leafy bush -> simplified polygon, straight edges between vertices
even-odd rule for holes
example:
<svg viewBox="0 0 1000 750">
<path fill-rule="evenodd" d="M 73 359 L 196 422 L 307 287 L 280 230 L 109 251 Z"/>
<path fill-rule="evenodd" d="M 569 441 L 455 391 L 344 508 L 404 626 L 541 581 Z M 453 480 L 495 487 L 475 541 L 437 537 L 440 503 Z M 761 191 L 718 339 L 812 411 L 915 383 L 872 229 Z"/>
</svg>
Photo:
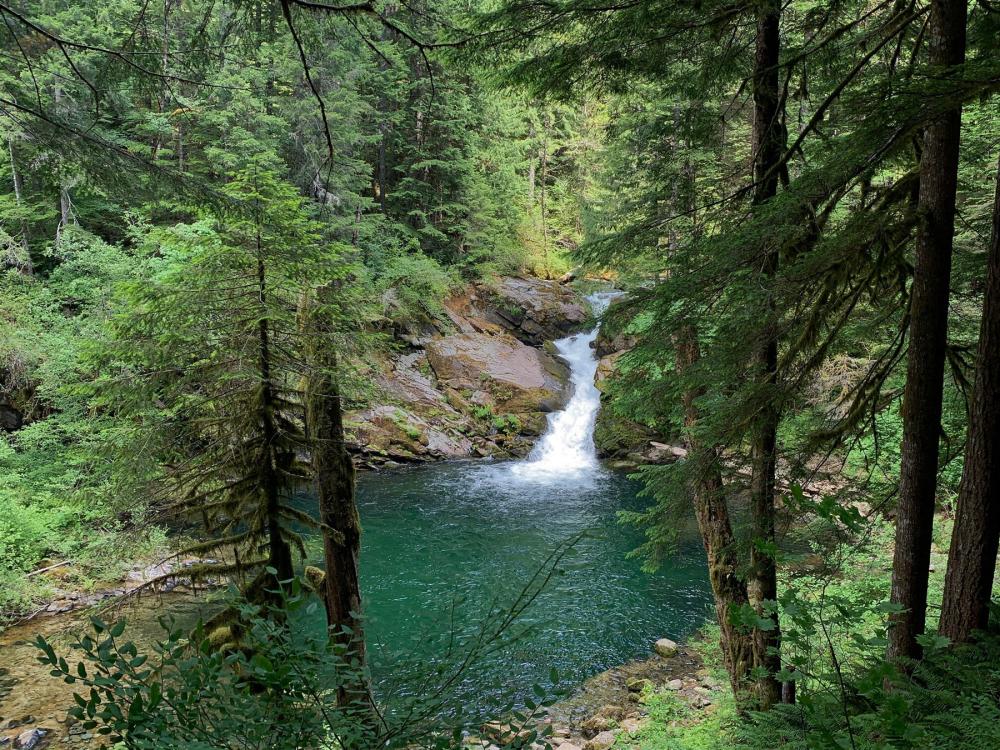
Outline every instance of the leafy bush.
<svg viewBox="0 0 1000 750">
<path fill-rule="evenodd" d="M 325 629 L 310 628 L 323 606 L 299 580 L 292 580 L 276 604 L 262 607 L 235 600 L 231 603 L 237 616 L 232 625 L 210 630 L 200 623 L 189 634 L 166 618 L 160 619 L 165 635 L 146 652 L 127 639 L 125 620 L 110 624 L 92 617 L 91 630 L 70 646 L 80 659 L 73 664 L 40 635 L 37 640 L 41 663 L 51 668 L 52 675 L 79 687 L 69 713 L 87 729 L 134 750 L 193 750 L 337 748 L 344 750 L 412 747 L 455 748 L 469 745 L 469 730 L 478 732 L 482 717 L 477 709 L 448 703 L 448 689 L 493 641 L 488 637 L 458 656 L 459 671 L 450 673 L 423 663 L 420 683 L 424 690 L 393 706 L 381 706 L 369 686 L 369 675 L 353 650 L 331 645 Z M 541 714 L 555 701 L 543 687 L 535 685 L 535 696 L 520 709 L 508 704 L 503 710 L 504 721 L 489 724 L 499 735 L 481 743 L 499 742 L 503 747 L 524 748 L 536 743 L 548 748 L 546 737 L 551 728 L 540 723 Z M 510 611 L 515 618 L 527 602 L 521 602 Z M 500 634 L 509 624 L 508 616 L 502 616 Z"/>
<path fill-rule="evenodd" d="M 516 434 L 520 431 L 522 426 L 520 418 L 515 414 L 496 415 L 493 419 L 493 425 L 498 432 L 506 434 Z"/>
</svg>

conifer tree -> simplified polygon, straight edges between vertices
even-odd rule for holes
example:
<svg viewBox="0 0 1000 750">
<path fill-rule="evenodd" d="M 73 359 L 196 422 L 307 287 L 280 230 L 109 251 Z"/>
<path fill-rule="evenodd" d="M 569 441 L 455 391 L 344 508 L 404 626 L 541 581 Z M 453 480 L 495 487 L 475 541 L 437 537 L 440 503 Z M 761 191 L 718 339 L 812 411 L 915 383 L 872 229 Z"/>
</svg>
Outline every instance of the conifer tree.
<svg viewBox="0 0 1000 750">
<path fill-rule="evenodd" d="M 294 575 L 293 549 L 304 549 L 294 524 L 316 524 L 291 502 L 297 484 L 309 476 L 299 457 L 306 445 L 301 426 L 297 377 L 304 361 L 295 325 L 296 299 L 302 288 L 322 277 L 325 266 L 314 224 L 305 216 L 302 200 L 276 174 L 272 155 L 250 155 L 224 188 L 239 208 L 218 218 L 210 213 L 196 223 L 152 231 L 146 241 L 151 250 L 148 281 L 133 285 L 113 326 L 115 337 L 103 360 L 117 371 L 97 382 L 97 396 L 137 431 L 134 438 L 156 448 L 164 467 L 160 480 L 166 491 L 166 509 L 200 521 L 209 537 L 187 548 L 193 554 L 223 553 L 225 560 L 196 567 L 191 575 L 206 576 L 232 571 L 248 577 L 245 589 L 249 597 L 260 600 Z"/>
<path fill-rule="evenodd" d="M 963 470 L 949 555 L 939 629 L 940 633 L 955 642 L 968 642 L 974 631 L 986 630 L 988 623 L 1000 532 L 1000 441 L 996 440 L 1000 432 L 1000 363 L 1000 160 L 998 160 L 991 238 L 988 250 L 983 306 Z"/>
<path fill-rule="evenodd" d="M 926 619 L 928 572 L 936 493 L 951 272 L 951 265 L 961 125 L 961 106 L 945 112 L 925 127 L 920 162 L 919 222 L 917 231 L 914 270 L 908 311 L 909 329 L 906 388 L 903 399 L 904 426 L 891 600 L 905 609 L 893 617 L 888 654 L 890 658 L 918 658 L 922 650 L 916 638 L 923 633 Z M 965 61 L 967 11 L 965 0 L 932 1 L 929 31 L 929 61 L 935 75 L 944 75 Z"/>
</svg>

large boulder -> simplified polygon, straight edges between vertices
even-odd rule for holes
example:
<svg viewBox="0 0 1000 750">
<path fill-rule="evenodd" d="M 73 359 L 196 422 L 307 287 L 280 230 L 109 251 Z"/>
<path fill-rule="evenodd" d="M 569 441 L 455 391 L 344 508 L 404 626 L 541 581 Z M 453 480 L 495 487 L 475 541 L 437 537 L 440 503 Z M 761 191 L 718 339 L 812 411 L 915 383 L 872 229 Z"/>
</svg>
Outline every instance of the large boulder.
<svg viewBox="0 0 1000 750">
<path fill-rule="evenodd" d="M 472 452 L 472 442 L 463 436 L 452 435 L 430 424 L 423 418 L 405 409 L 392 405 L 379 405 L 349 415 L 347 425 L 350 435 L 363 451 L 399 460 L 415 461 L 469 456 Z"/>
<path fill-rule="evenodd" d="M 500 325 L 522 341 L 534 346 L 540 346 L 544 341 L 561 338 L 580 329 L 589 318 L 588 311 L 575 292 L 555 281 L 532 278 L 503 277 L 495 282 L 477 288 L 480 305 L 485 301 L 485 317 L 487 321 Z"/>
<path fill-rule="evenodd" d="M 508 336 L 491 336 L 479 333 L 462 333 L 435 339 L 427 344 L 426 352 L 428 361 L 439 384 L 468 397 L 485 391 L 496 412 L 516 414 L 553 411 L 562 408 L 568 395 L 566 385 L 567 371 L 564 365 L 549 355 Z"/>
</svg>

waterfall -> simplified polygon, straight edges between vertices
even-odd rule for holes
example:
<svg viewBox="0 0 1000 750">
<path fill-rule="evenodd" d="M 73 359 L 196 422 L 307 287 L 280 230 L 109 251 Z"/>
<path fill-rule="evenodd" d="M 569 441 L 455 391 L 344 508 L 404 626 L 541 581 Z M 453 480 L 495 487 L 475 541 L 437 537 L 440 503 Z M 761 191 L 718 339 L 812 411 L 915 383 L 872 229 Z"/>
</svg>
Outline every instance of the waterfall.
<svg viewBox="0 0 1000 750">
<path fill-rule="evenodd" d="M 599 324 L 591 331 L 577 334 L 555 341 L 554 346 L 570 368 L 571 395 L 564 409 L 548 415 L 548 427 L 526 460 L 511 465 L 511 472 L 521 478 L 538 481 L 563 481 L 567 479 L 584 479 L 595 473 L 599 467 L 593 436 L 596 416 L 600 406 L 600 392 L 594 383 L 598 362 L 592 347 L 599 330 Z M 588 296 L 587 300 L 596 316 L 600 316 L 619 292 L 601 292 Z"/>
</svg>

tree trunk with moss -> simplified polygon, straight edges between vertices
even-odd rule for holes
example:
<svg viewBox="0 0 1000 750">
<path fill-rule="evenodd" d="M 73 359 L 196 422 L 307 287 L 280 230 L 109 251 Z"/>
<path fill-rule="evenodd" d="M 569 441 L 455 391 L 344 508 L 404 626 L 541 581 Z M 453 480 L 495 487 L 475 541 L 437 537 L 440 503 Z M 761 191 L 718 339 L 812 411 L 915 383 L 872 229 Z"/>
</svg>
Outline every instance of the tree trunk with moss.
<svg viewBox="0 0 1000 750">
<path fill-rule="evenodd" d="M 702 389 L 686 390 L 682 398 L 689 461 L 695 466 L 695 477 L 692 488 L 692 499 L 700 533 L 706 554 L 717 619 L 720 627 L 720 645 L 735 696 L 744 694 L 749 673 L 753 665 L 753 646 L 751 637 L 734 626 L 730 615 L 732 611 L 746 606 L 749 602 L 746 582 L 737 575 L 739 560 L 715 449 L 701 444 L 694 432 L 700 415 L 695 400 L 704 393 Z M 681 376 L 701 358 L 696 330 L 691 326 L 685 326 L 675 334 L 677 375 Z"/>
<path fill-rule="evenodd" d="M 318 290 L 317 309 L 308 310 L 310 370 L 307 392 L 307 424 L 323 537 L 326 572 L 323 591 L 331 640 L 340 648 L 356 656 L 363 667 L 365 659 L 365 646 L 359 573 L 360 544 L 362 531 L 355 498 L 355 470 L 347 446 L 343 422 L 342 398 L 337 377 L 337 359 L 329 334 L 333 329 L 322 309 L 333 292 L 329 285 Z"/>
<path fill-rule="evenodd" d="M 748 592 L 758 614 L 764 616 L 766 606 L 777 599 L 777 575 L 774 555 L 775 537 L 775 506 L 777 434 L 781 414 L 773 402 L 778 366 L 778 341 L 773 304 L 769 300 L 765 312 L 765 324 L 756 356 L 756 377 L 762 405 L 751 429 L 751 520 L 754 538 L 751 550 L 751 574 Z M 777 169 L 783 152 L 783 130 L 781 110 L 779 67 L 781 3 L 777 0 L 764 0 L 758 9 L 753 77 L 754 119 L 752 137 L 754 160 L 754 182 L 753 205 L 760 205 L 772 199 L 777 193 L 779 175 Z M 780 632 L 777 616 L 774 612 L 772 629 L 754 629 L 754 666 L 765 669 L 768 673 L 758 681 L 757 689 L 760 706 L 764 710 L 780 700 L 780 685 L 774 675 L 780 670 Z M 760 271 L 765 285 L 771 284 L 778 271 L 778 249 L 767 245 L 763 252 Z"/>
<path fill-rule="evenodd" d="M 280 515 L 281 497 L 280 459 L 275 454 L 277 427 L 275 420 L 275 396 L 271 365 L 269 320 L 266 307 L 267 299 L 266 269 L 260 246 L 261 239 L 258 233 L 257 242 L 258 261 L 257 265 L 258 281 L 258 290 L 261 312 L 258 328 L 260 392 L 258 417 L 263 438 L 264 454 L 261 458 L 260 470 L 262 474 L 261 486 L 265 495 L 265 508 L 268 538 L 268 566 L 274 569 L 273 584 L 290 580 L 294 575 L 291 549 L 282 532 Z"/>
</svg>

